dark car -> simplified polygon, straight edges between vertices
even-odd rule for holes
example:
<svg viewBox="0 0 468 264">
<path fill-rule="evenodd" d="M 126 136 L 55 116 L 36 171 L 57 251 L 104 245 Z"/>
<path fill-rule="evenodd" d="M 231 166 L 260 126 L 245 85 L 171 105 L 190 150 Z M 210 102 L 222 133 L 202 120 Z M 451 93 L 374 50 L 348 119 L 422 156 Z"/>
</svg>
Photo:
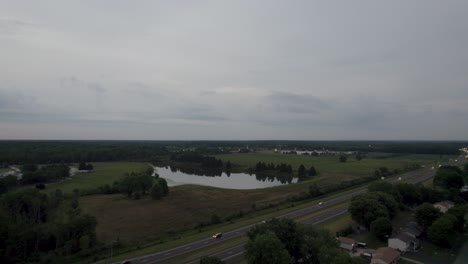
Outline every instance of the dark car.
<svg viewBox="0 0 468 264">
<path fill-rule="evenodd" d="M 222 233 L 217 233 L 212 236 L 215 240 L 216 239 L 220 238 L 224 235 Z"/>
</svg>

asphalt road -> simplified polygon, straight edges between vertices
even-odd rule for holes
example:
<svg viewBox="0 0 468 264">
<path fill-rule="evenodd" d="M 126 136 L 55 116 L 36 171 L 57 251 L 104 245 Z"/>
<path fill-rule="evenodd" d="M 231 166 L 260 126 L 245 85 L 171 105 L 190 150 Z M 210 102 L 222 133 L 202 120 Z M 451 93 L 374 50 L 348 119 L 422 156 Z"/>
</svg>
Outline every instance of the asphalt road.
<svg viewBox="0 0 468 264">
<path fill-rule="evenodd" d="M 219 239 L 214 239 L 210 237 L 192 242 L 191 243 L 154 253 L 132 258 L 126 259 L 126 261 L 131 261 L 132 264 L 137 263 L 139 264 L 158 263 L 173 257 L 193 251 L 201 249 L 208 246 L 222 242 L 224 240 L 236 237 L 244 234 L 252 227 L 260 223 L 255 223 L 247 226 L 223 233 L 223 237 Z M 277 218 L 294 218 L 311 213 L 318 210 L 343 202 L 359 194 L 367 192 L 367 189 L 363 189 L 355 192 L 338 197 L 326 200 L 323 200 L 323 205 L 314 205 L 276 217 Z M 421 182 L 433 177 L 435 173 L 436 169 L 427 168 L 422 170 L 406 173 L 400 176 L 402 182 L 403 181 L 414 183 Z M 343 214 L 347 213 L 347 206 L 343 206 L 322 213 L 303 223 L 315 225 Z M 227 249 L 212 255 L 218 257 L 224 261 L 232 259 L 243 254 L 244 250 L 244 245 L 239 245 L 234 247 Z M 196 260 L 188 263 L 198 263 L 200 260 Z M 400 181 L 400 180 L 397 178 L 391 180 L 395 182 Z M 460 159 L 459 164 L 462 163 L 462 159 Z M 123 263 L 121 262 L 114 262 L 117 263 Z"/>
</svg>

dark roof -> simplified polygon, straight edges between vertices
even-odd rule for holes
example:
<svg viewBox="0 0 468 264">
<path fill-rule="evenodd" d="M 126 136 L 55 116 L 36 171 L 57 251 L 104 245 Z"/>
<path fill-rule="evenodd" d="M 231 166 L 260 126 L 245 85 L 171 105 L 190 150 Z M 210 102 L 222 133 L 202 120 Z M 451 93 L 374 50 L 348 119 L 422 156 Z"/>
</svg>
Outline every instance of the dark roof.
<svg viewBox="0 0 468 264">
<path fill-rule="evenodd" d="M 412 221 L 407 223 L 405 228 L 403 228 L 403 232 L 411 233 L 417 237 L 418 236 L 423 232 L 423 228 L 416 223 L 417 222 Z"/>
<path fill-rule="evenodd" d="M 408 242 L 411 241 L 415 242 L 419 242 L 419 239 L 415 238 L 412 237 L 404 233 L 401 233 L 399 234 L 394 237 L 391 237 L 395 239 L 395 238 L 400 240 L 404 242 Z"/>
</svg>

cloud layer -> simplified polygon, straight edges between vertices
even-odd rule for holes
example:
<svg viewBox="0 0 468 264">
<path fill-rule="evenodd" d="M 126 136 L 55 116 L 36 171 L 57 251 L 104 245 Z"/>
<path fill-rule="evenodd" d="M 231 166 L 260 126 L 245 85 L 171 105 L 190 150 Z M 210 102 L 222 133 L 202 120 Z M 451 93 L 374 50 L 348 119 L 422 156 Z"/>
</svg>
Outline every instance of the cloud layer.
<svg viewBox="0 0 468 264">
<path fill-rule="evenodd" d="M 385 3 L 368 0 L 351 3 L 347 1 L 214 1 L 157 3 L 153 1 L 82 1 L 73 3 L 58 1 L 0 1 L 0 139 L 309 139 L 313 140 L 330 139 L 468 139 L 468 4 L 464 1 L 393 1 Z"/>
</svg>

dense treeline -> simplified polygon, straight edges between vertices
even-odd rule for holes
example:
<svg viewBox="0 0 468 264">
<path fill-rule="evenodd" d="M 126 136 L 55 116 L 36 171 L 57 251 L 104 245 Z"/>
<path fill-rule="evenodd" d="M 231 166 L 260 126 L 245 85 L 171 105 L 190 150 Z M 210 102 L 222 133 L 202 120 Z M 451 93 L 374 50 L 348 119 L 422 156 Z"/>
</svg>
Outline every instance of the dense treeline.
<svg viewBox="0 0 468 264">
<path fill-rule="evenodd" d="M 427 237 L 430 241 L 439 246 L 444 247 L 453 247 L 457 237 L 464 232 L 465 224 L 464 216 L 468 212 L 468 208 L 464 201 L 458 195 L 452 191 L 430 189 L 421 185 L 415 185 L 407 183 L 392 184 L 384 181 L 369 184 L 369 193 L 359 195 L 352 198 L 349 211 L 353 219 L 371 230 L 374 235 L 382 240 L 386 240 L 392 233 L 392 228 L 390 220 L 394 217 L 398 208 L 412 207 L 416 207 L 415 214 L 415 219 L 424 230 L 423 237 Z M 447 199 L 459 202 L 445 214 L 436 209 L 432 204 Z"/>
<path fill-rule="evenodd" d="M 36 189 L 29 188 L 9 192 L 3 195 L 0 201 L 0 254 L 2 263 L 46 262 L 53 260 L 60 264 L 60 258 L 78 253 L 90 252 L 97 243 L 95 229 L 97 223 L 94 217 L 81 214 L 78 202 L 77 195 L 66 200 L 60 189 L 49 195 L 40 192 Z"/>
<path fill-rule="evenodd" d="M 337 240 L 332 237 L 326 230 L 317 229 L 309 225 L 305 225 L 297 223 L 289 219 L 272 219 L 263 224 L 254 226 L 247 234 L 249 239 L 246 245 L 246 255 L 248 263 L 263 264 L 302 263 L 306 264 L 345 263 L 353 264 L 362 263 L 366 262 L 359 258 L 353 258 L 347 253 L 339 250 Z"/>
<path fill-rule="evenodd" d="M 136 173 L 134 172 L 128 173 L 120 180 L 116 181 L 111 185 L 106 184 L 99 187 L 95 189 L 85 190 L 80 190 L 80 195 L 110 194 L 121 193 L 132 199 L 139 200 L 145 196 L 150 195 L 152 199 L 158 200 L 165 196 L 169 194 L 169 188 L 166 180 L 157 176 L 159 175 L 152 176 L 152 169 L 145 172 L 140 172 Z"/>
<path fill-rule="evenodd" d="M 257 141 L 170 141 L 164 142 L 167 146 L 171 146 L 177 149 L 193 149 L 208 154 L 226 153 L 232 150 L 236 151 L 245 149 L 247 146 L 251 149 L 292 149 L 301 150 L 324 149 L 339 151 L 377 152 L 398 153 L 431 154 L 451 155 L 455 155 L 459 153 L 459 149 L 468 145 L 468 142 L 458 141 L 448 142 L 450 141 L 357 141 L 296 141 L 274 140 L 259 140 Z"/>
<path fill-rule="evenodd" d="M 23 164 L 27 163 L 46 164 L 57 164 L 86 161 L 90 162 L 107 161 L 151 161 L 162 155 L 166 155 L 168 152 L 165 147 L 168 142 L 140 141 L 0 141 L 0 161 L 10 164 Z"/>
<path fill-rule="evenodd" d="M 197 163 L 201 165 L 202 167 L 207 168 L 222 168 L 223 164 L 222 160 L 214 158 L 215 157 L 204 156 L 198 153 L 190 152 L 186 153 L 180 153 L 172 154 L 170 158 L 172 161 L 181 162 L 186 162 Z"/>
<path fill-rule="evenodd" d="M 153 161 L 164 155 L 168 155 L 172 151 L 190 150 L 208 155 L 243 150 L 249 145 L 249 149 L 294 149 L 301 150 L 324 149 L 339 151 L 403 153 L 454 155 L 459 153 L 459 149 L 466 146 L 468 142 L 429 142 L 407 141 L 0 141 L 0 161 L 4 164 L 23 164 L 27 163 L 48 164 L 77 162 L 86 161 L 90 162 L 107 161 Z"/>
<path fill-rule="evenodd" d="M 44 183 L 53 182 L 69 177 L 69 167 L 66 165 L 50 165 L 44 166 L 28 165 L 24 165 L 22 168 L 23 177 L 22 175 L 21 183 L 25 185 L 29 184 Z"/>
<path fill-rule="evenodd" d="M 248 172 L 256 173 L 257 179 L 279 179 L 282 183 L 291 182 L 293 173 L 293 170 L 291 165 L 285 163 L 277 164 L 272 163 L 258 162 L 254 168 L 250 168 Z M 297 169 L 297 178 L 302 181 L 318 174 L 314 166 L 312 166 L 307 170 L 304 165 L 301 164 Z"/>
<path fill-rule="evenodd" d="M 258 162 L 255 167 L 254 170 L 256 173 L 269 171 L 273 172 L 286 173 L 293 173 L 293 170 L 291 165 L 283 163 L 275 165 L 276 164 L 271 163 L 267 164 L 263 162 Z"/>
<path fill-rule="evenodd" d="M 456 166 L 443 166 L 438 169 L 434 178 L 433 182 L 436 187 L 453 191 L 458 191 L 461 187 L 465 185 L 464 173 L 463 170 Z"/>
</svg>

